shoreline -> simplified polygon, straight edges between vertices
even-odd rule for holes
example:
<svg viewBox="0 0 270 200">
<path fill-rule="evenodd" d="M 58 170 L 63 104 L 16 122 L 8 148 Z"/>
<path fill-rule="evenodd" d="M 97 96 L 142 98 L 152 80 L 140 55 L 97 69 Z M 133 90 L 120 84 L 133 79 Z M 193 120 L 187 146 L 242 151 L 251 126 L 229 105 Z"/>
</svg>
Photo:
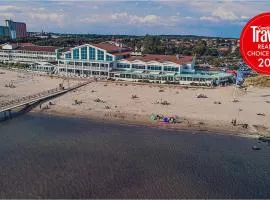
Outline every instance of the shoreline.
<svg viewBox="0 0 270 200">
<path fill-rule="evenodd" d="M 218 135 L 230 136 L 234 136 L 246 138 L 257 138 L 261 136 L 265 136 L 265 134 L 261 134 L 257 132 L 252 132 L 249 130 L 237 127 L 235 127 L 223 124 L 219 127 L 215 127 L 214 124 L 210 124 L 203 122 L 205 124 L 201 125 L 199 121 L 194 122 L 193 124 L 187 125 L 184 121 L 189 120 L 185 118 L 182 121 L 175 124 L 165 124 L 162 122 L 153 121 L 149 120 L 140 120 L 122 119 L 114 117 L 102 116 L 104 117 L 98 116 L 98 117 L 93 114 L 88 114 L 88 115 L 71 112 L 65 111 L 67 112 L 61 112 L 49 109 L 44 112 L 44 110 L 39 111 L 36 108 L 29 112 L 35 114 L 40 114 L 72 118 L 80 118 L 88 120 L 107 123 L 114 124 L 139 127 L 143 127 L 159 129 L 175 131 L 183 131 L 192 132 L 192 134 L 197 134 L 204 133 Z M 136 116 L 145 118 L 146 116 Z M 233 129 L 227 129 L 229 128 L 235 128 Z"/>
<path fill-rule="evenodd" d="M 261 88 L 249 87 L 245 90 L 238 89 L 232 86 L 212 88 L 185 87 L 185 86 L 146 84 L 130 82 L 118 82 L 97 80 L 83 87 L 50 100 L 53 105 L 47 105 L 49 109 L 43 109 L 35 108 L 32 112 L 53 114 L 64 116 L 76 116 L 96 120 L 135 125 L 139 125 L 176 130 L 184 130 L 214 132 L 223 132 L 233 135 L 239 135 L 247 137 L 270 136 L 270 109 L 267 109 L 270 104 L 270 88 Z M 84 79 L 65 81 L 63 77 L 53 77 L 46 75 L 40 75 L 35 73 L 19 72 L 0 69 L 5 74 L 1 74 L 0 85 L 0 102 L 9 100 L 27 95 L 32 95 L 41 91 L 51 89 L 59 86 L 59 84 L 72 85 Z M 155 121 L 154 122 L 149 118 L 153 114 L 159 114 L 169 117 L 175 117 L 179 123 L 175 124 L 166 124 Z M 13 88 L 5 86 L 11 82 L 17 87 Z M 237 126 L 233 126 L 231 122 L 237 119 Z M 198 98 L 199 94 L 207 98 Z M 42 105 L 50 104 L 46 100 Z"/>
</svg>

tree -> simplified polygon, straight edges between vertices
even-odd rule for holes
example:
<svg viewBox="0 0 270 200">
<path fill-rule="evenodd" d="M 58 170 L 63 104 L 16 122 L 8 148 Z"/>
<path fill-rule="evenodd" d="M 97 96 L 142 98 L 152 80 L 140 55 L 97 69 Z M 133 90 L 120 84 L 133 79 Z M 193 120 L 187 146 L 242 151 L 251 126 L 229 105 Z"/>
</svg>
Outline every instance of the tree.
<svg viewBox="0 0 270 200">
<path fill-rule="evenodd" d="M 143 41 L 143 46 L 144 48 L 143 53 L 150 54 L 164 54 L 165 52 L 165 48 L 163 44 L 161 42 L 160 38 L 156 36 L 152 36 L 146 35 L 146 36 Z"/>
<path fill-rule="evenodd" d="M 238 58 L 241 58 L 242 56 L 240 52 L 240 50 L 238 46 L 235 50 L 235 52 L 230 55 L 234 56 Z"/>
<path fill-rule="evenodd" d="M 195 52 L 193 53 L 199 56 L 201 56 L 205 54 L 206 48 L 204 44 L 202 43 L 204 42 L 199 42 L 194 48 L 193 52 Z"/>
<path fill-rule="evenodd" d="M 206 56 L 217 56 L 218 54 L 218 53 L 217 49 L 213 48 L 206 48 L 205 53 Z"/>
<path fill-rule="evenodd" d="M 221 64 L 222 63 L 220 59 L 218 58 L 214 58 L 212 62 L 212 65 L 216 67 L 219 67 Z"/>
</svg>

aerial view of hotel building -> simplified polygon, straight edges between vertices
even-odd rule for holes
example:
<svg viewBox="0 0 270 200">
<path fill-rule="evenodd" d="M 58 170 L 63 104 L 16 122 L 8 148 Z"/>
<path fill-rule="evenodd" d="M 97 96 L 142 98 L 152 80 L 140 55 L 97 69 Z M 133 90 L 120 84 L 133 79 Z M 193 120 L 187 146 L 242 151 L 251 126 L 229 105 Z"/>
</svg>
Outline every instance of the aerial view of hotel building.
<svg viewBox="0 0 270 200">
<path fill-rule="evenodd" d="M 0 53 L 0 61 L 11 62 L 21 62 L 30 64 L 30 70 L 58 74 L 63 76 L 90 77 L 109 78 L 115 80 L 120 80 L 144 82 L 169 83 L 181 84 L 212 85 L 226 84 L 232 75 L 221 72 L 196 71 L 194 68 L 195 64 L 195 57 L 179 55 L 167 55 L 145 54 L 138 52 L 132 52 L 131 48 L 122 45 L 113 41 L 109 41 L 95 44 L 86 44 L 67 49 L 68 48 L 58 48 L 51 46 L 39 46 L 29 43 L 8 43 L 1 46 Z"/>
<path fill-rule="evenodd" d="M 231 75 L 226 73 L 218 72 L 209 72 L 195 71 L 194 67 L 195 65 L 195 57 L 191 56 L 173 55 L 167 55 L 145 54 L 131 52 L 133 50 L 111 41 L 97 44 L 87 44 L 75 47 L 62 53 L 58 58 L 58 64 L 57 73 L 68 76 L 81 76 L 86 77 L 91 76 L 113 78 L 111 79 L 120 80 L 163 83 L 169 82 L 183 84 L 192 84 L 210 85 L 214 83 L 218 85 L 228 82 Z"/>
</svg>

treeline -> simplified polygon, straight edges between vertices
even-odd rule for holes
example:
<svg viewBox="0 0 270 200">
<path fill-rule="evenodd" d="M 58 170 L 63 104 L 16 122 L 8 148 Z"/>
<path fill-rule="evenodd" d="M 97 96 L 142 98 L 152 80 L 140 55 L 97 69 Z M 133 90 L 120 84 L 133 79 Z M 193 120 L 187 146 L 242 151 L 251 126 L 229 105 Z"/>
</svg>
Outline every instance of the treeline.
<svg viewBox="0 0 270 200">
<path fill-rule="evenodd" d="M 87 43 L 96 43 L 110 40 L 112 39 L 107 36 L 105 37 L 97 37 L 93 38 L 85 37 L 67 37 L 51 38 L 53 37 L 44 38 L 30 37 L 13 40 L 9 38 L 0 38 L 0 44 L 9 43 L 7 42 L 14 43 L 31 43 L 42 46 L 47 46 L 66 47 L 71 47 Z"/>
<path fill-rule="evenodd" d="M 143 36 L 124 36 L 126 35 L 118 36 L 117 34 L 117 39 L 127 46 L 131 47 L 134 51 L 138 51 L 147 54 L 158 54 L 173 55 L 177 54 L 188 55 L 195 55 L 202 62 L 207 62 L 216 66 L 218 66 L 220 62 L 220 57 L 235 58 L 241 58 L 241 56 L 238 47 L 234 53 L 231 53 L 231 51 L 219 52 L 218 49 L 219 44 L 224 44 L 226 39 L 218 38 L 216 40 L 216 45 L 209 45 L 205 39 L 205 37 L 195 36 L 168 36 L 164 35 L 158 36 L 149 35 Z M 30 42 L 37 45 L 45 46 L 68 47 L 72 47 L 77 45 L 81 45 L 87 43 L 97 43 L 112 40 L 113 35 L 97 35 L 94 34 L 90 35 L 69 35 L 65 37 L 53 38 L 51 36 L 47 38 L 41 38 L 31 37 L 19 39 L 15 41 L 8 38 L 0 38 L 0 43 L 13 42 L 20 42 L 18 43 Z M 175 40 L 181 43 L 176 43 L 173 37 L 182 37 L 182 40 Z"/>
<path fill-rule="evenodd" d="M 9 43 L 24 43 L 29 42 L 33 43 L 40 40 L 39 38 L 30 37 L 24 38 L 19 38 L 15 40 L 12 39 L 8 37 L 0 37 L 0 44 Z"/>
<path fill-rule="evenodd" d="M 210 56 L 233 56 L 238 57 L 240 56 L 239 51 L 239 49 L 236 49 L 235 53 L 234 53 L 230 55 L 230 51 L 226 52 L 220 52 L 219 53 L 218 48 L 212 46 L 208 46 L 206 41 L 204 40 L 199 40 L 196 42 L 192 40 L 186 38 L 182 40 L 184 44 L 185 43 L 189 45 L 181 44 L 177 45 L 169 39 L 163 36 L 164 37 L 158 36 L 145 36 L 145 37 L 141 39 L 125 38 L 121 42 L 131 47 L 135 50 L 142 51 L 143 53 L 152 54 L 162 54 L 173 55 L 177 54 L 190 55 L 195 55 L 199 57 Z M 217 43 L 223 43 L 226 41 L 223 39 L 219 39 L 218 38 Z"/>
</svg>

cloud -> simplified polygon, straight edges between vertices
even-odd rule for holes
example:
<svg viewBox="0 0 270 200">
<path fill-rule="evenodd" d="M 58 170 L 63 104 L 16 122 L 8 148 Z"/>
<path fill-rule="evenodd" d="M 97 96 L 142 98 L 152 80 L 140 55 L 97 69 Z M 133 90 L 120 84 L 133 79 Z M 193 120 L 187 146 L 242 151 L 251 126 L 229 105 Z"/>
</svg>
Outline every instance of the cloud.
<svg viewBox="0 0 270 200">
<path fill-rule="evenodd" d="M 91 15 L 84 18 L 82 18 L 78 21 L 85 23 L 89 23 L 93 24 L 104 23 L 118 24 L 125 25 L 146 26 L 163 26 L 170 27 L 177 26 L 177 24 L 182 23 L 189 22 L 195 18 L 188 16 L 181 17 L 178 12 L 176 15 L 168 16 L 161 16 L 154 14 L 142 15 L 138 15 L 130 14 L 127 12 L 117 12 L 117 13 L 95 14 L 91 14 Z"/>
<path fill-rule="evenodd" d="M 123 13 L 115 13 L 110 16 L 110 20 L 111 19 L 115 21 L 119 21 L 123 22 L 125 21 L 129 24 L 156 24 L 160 18 L 159 16 L 151 14 L 149 15 L 141 16 L 135 15 L 131 15 L 126 12 L 121 12 Z"/>
<path fill-rule="evenodd" d="M 14 16 L 14 14 L 12 13 L 0 13 L 0 17 L 9 18 L 15 17 Z"/>
<path fill-rule="evenodd" d="M 235 4 L 233 7 L 231 4 L 227 4 L 218 7 L 213 10 L 215 11 L 211 11 L 209 15 L 200 17 L 200 20 L 213 22 L 224 21 L 241 24 L 243 24 L 243 22 L 251 18 L 244 14 L 247 12 L 243 12 L 237 11 L 235 8 Z M 229 0 L 225 2 L 231 2 Z M 251 15 L 250 14 L 250 12 L 246 14 Z"/>
<path fill-rule="evenodd" d="M 241 16 L 241 19 L 246 20 L 250 18 L 251 17 L 245 16 Z"/>
<path fill-rule="evenodd" d="M 26 15 L 30 20 L 34 21 L 38 21 L 40 23 L 55 23 L 61 26 L 64 26 L 64 17 L 65 17 L 64 13 L 60 12 L 49 12 L 45 10 L 40 10 L 39 12 L 35 12 L 39 10 L 33 10 L 32 12 L 28 12 Z"/>
<path fill-rule="evenodd" d="M 205 21 L 213 22 L 226 21 L 236 21 L 240 19 L 242 19 L 236 15 L 236 14 L 231 11 L 229 11 L 221 7 L 220 7 L 216 9 L 210 14 L 212 15 L 208 16 L 204 16 L 200 17 L 200 20 Z"/>
<path fill-rule="evenodd" d="M 160 17 L 161 16 L 153 15 L 153 14 L 141 16 L 137 15 L 133 15 L 129 14 L 126 12 L 118 12 L 120 13 L 101 14 L 92 14 L 91 16 L 84 18 L 79 21 L 89 23 L 105 22 L 109 22 L 108 23 L 112 22 L 116 23 L 133 24 L 142 24 L 147 25 L 155 24 L 159 23 Z"/>
<path fill-rule="evenodd" d="M 216 18 L 211 16 L 204 16 L 200 17 L 200 20 L 205 21 L 216 22 L 220 21 Z"/>
<path fill-rule="evenodd" d="M 193 19 L 193 17 L 189 16 L 185 16 L 184 19 L 190 20 L 188 19 Z"/>
<path fill-rule="evenodd" d="M 55 22 L 59 20 L 59 18 L 62 18 L 63 16 L 63 14 L 59 13 L 61 14 L 57 13 L 29 13 L 28 16 L 29 14 L 30 18 L 38 20 L 47 21 L 52 21 L 52 22 L 54 21 Z"/>
<path fill-rule="evenodd" d="M 32 8 L 33 11 L 41 11 L 42 12 L 46 10 L 44 7 L 39 7 L 37 8 Z"/>
<path fill-rule="evenodd" d="M 0 7 L 0 11 L 2 12 L 5 11 L 3 12 L 8 11 L 16 11 L 20 9 L 19 7 L 11 5 L 1 5 Z"/>
<path fill-rule="evenodd" d="M 182 34 L 180 33 L 193 34 L 197 33 L 202 34 L 232 35 L 238 36 L 243 26 L 249 18 L 261 12 L 270 10 L 270 1 L 218 0 L 182 0 L 172 1 L 160 0 L 128 2 L 121 0 L 93 0 L 89 1 L 59 0 L 43 0 L 27 2 L 23 1 L 2 1 L 1 0 L 0 11 L 0 25 L 6 18 L 10 18 L 15 21 L 21 21 L 26 22 L 29 31 L 38 31 L 42 29 L 46 31 L 54 32 L 107 33 L 144 34 L 149 33 Z"/>
<path fill-rule="evenodd" d="M 269 11 L 270 5 L 270 1 L 265 1 L 243 0 L 220 0 L 218 1 L 186 1 L 195 11 L 199 13 L 203 16 L 214 17 L 219 20 L 227 21 L 231 21 L 233 23 L 237 21 L 240 22 L 244 20 L 246 20 L 260 13 L 265 11 Z"/>
<path fill-rule="evenodd" d="M 233 12 L 222 7 L 219 7 L 219 8 L 212 12 L 212 16 L 216 17 L 222 20 L 235 21 L 239 19 L 239 17 Z"/>
</svg>

